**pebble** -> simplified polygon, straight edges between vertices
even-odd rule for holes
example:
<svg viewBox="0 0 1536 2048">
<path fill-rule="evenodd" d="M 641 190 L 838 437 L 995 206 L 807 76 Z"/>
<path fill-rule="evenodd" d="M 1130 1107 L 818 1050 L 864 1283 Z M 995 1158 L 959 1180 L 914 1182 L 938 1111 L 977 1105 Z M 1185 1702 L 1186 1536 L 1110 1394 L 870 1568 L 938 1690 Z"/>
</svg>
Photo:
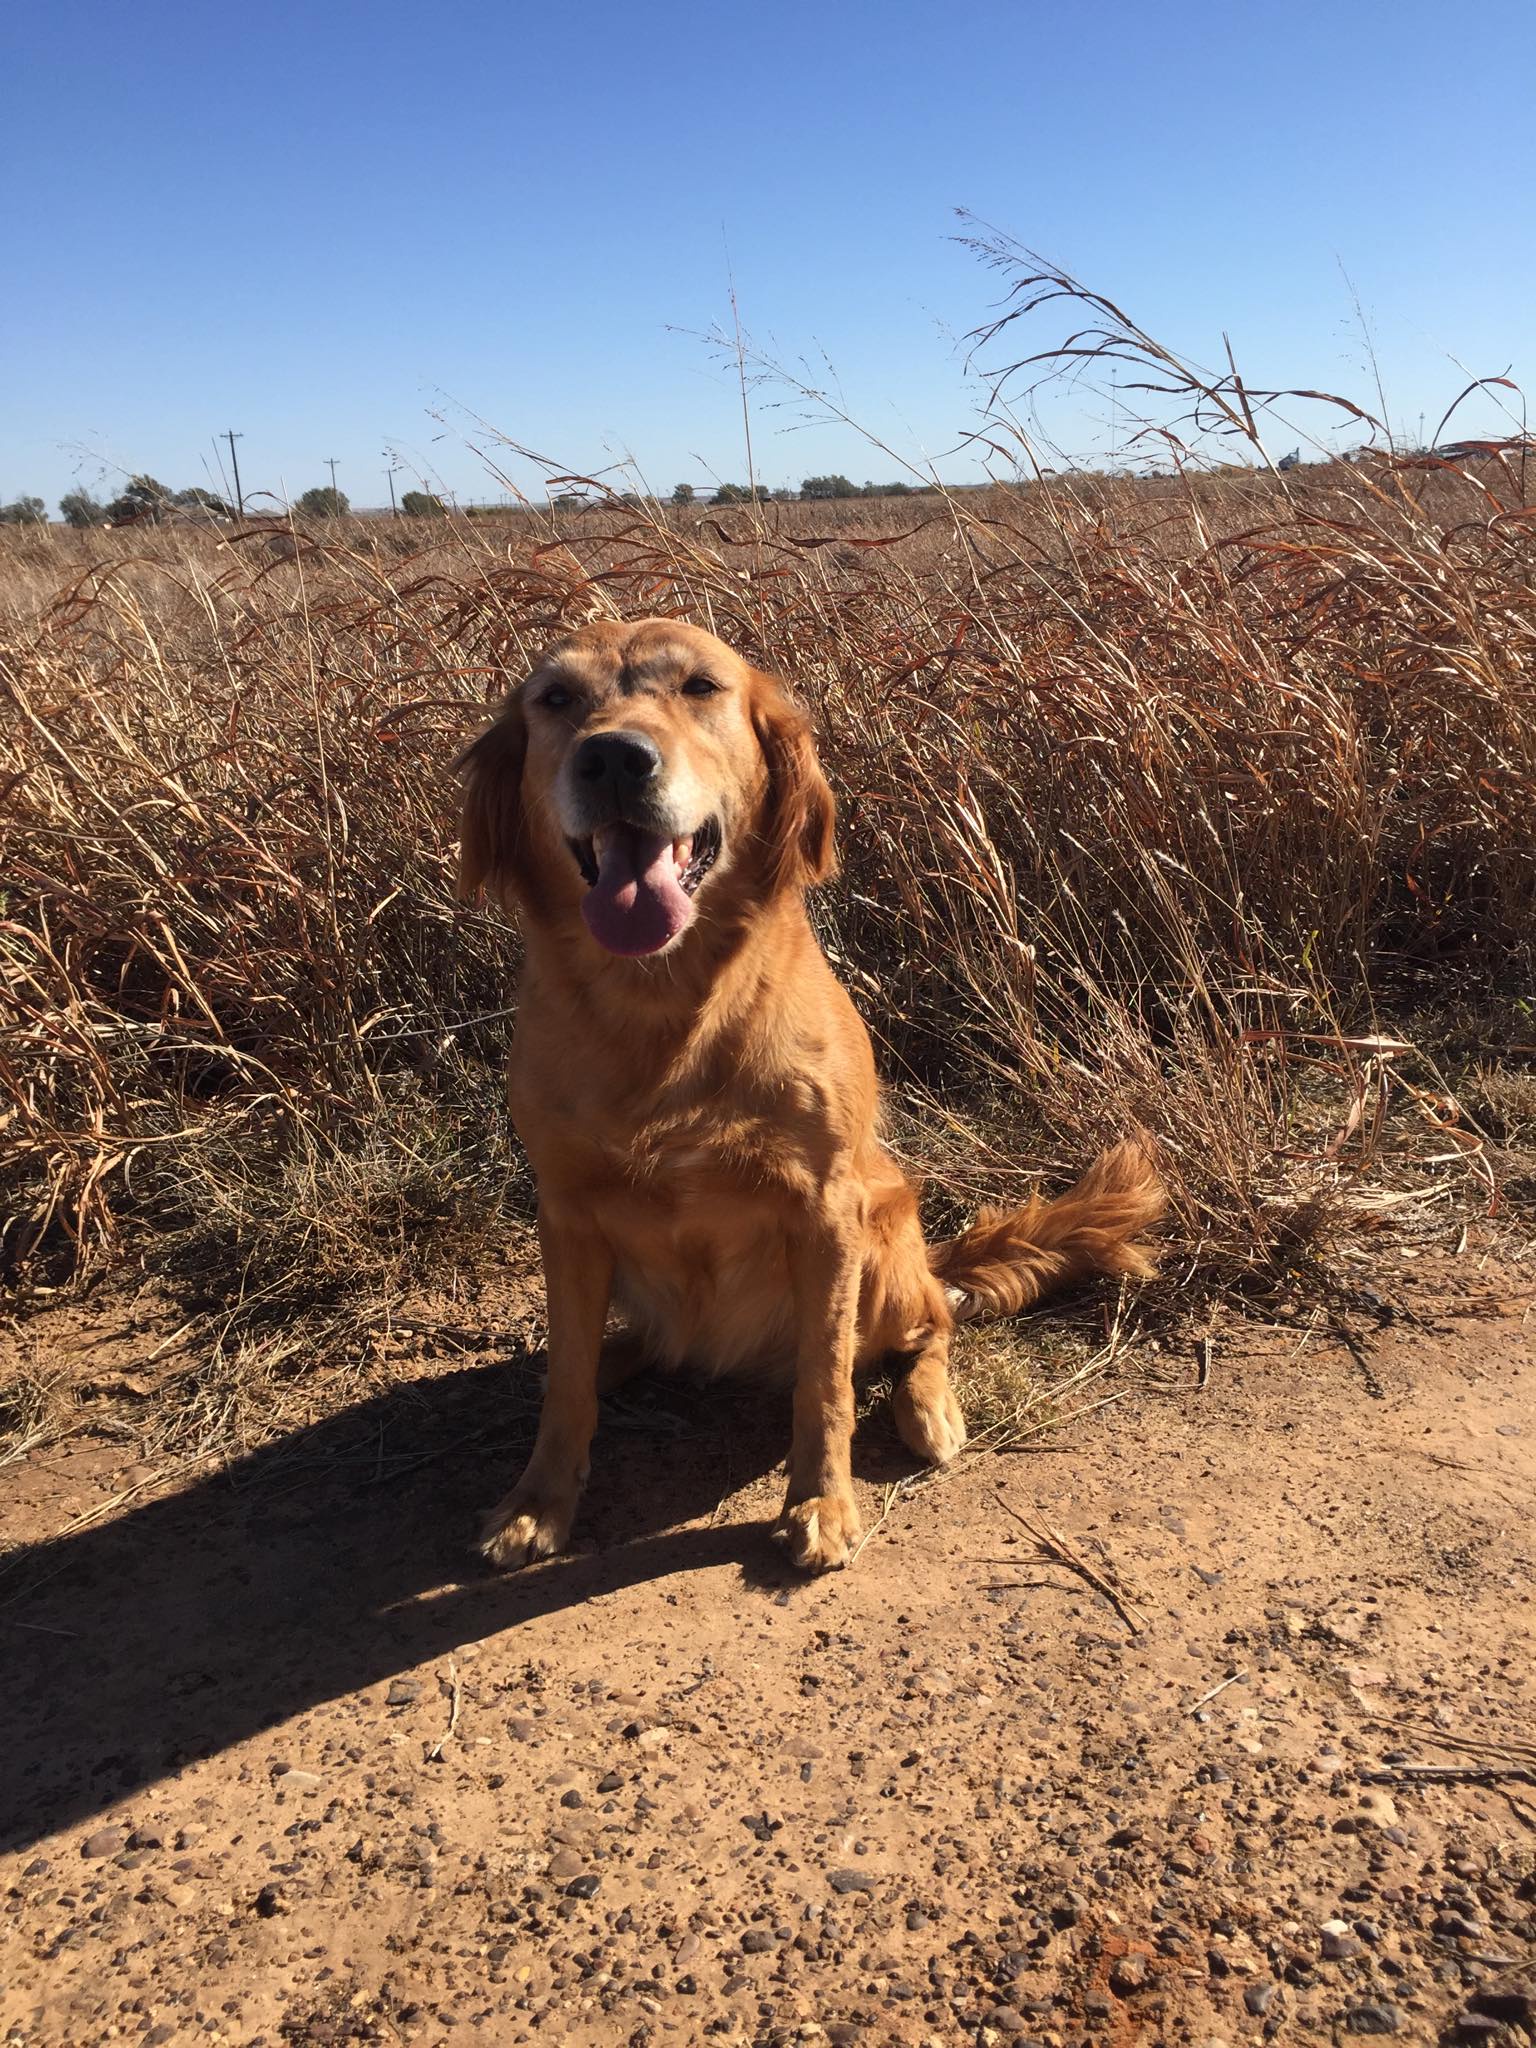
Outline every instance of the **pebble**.
<svg viewBox="0 0 1536 2048">
<path fill-rule="evenodd" d="M 420 1697 L 423 1691 L 423 1681 L 415 1678 L 397 1678 L 391 1682 L 386 1695 L 385 1705 L 392 1707 L 402 1707 L 415 1703 Z"/>
<path fill-rule="evenodd" d="M 841 1868 L 827 1873 L 827 1880 L 832 1890 L 840 1895 L 855 1893 L 872 1893 L 877 1883 L 873 1875 L 853 1869 Z"/>
<path fill-rule="evenodd" d="M 1321 1932 L 1321 1951 L 1324 1958 L 1334 1961 L 1349 1960 L 1359 1956 L 1362 1950 L 1361 1944 L 1344 1920 L 1332 1919 L 1322 1924 Z"/>
<path fill-rule="evenodd" d="M 624 1781 L 619 1772 L 611 1771 L 598 1780 L 596 1789 L 600 1793 L 609 1794 L 622 1789 Z"/>
<path fill-rule="evenodd" d="M 1246 1986 L 1243 1995 L 1245 2009 L 1254 2017 L 1263 2017 L 1268 2011 L 1279 1987 L 1272 1980 Z"/>
<path fill-rule="evenodd" d="M 750 1929 L 741 1937 L 741 1948 L 745 1954 L 762 1954 L 772 1952 L 776 1945 L 772 1935 L 766 1931 L 757 1929 Z"/>
<path fill-rule="evenodd" d="M 279 1790 L 303 1793 L 316 1792 L 324 1782 L 319 1774 L 296 1767 L 290 1766 L 275 1774 L 274 1783 Z"/>
<path fill-rule="evenodd" d="M 127 1830 L 121 1827 L 105 1827 L 94 1832 L 81 1843 L 81 1855 L 88 1859 L 98 1859 L 114 1856 L 125 1846 L 127 1839 Z"/>
<path fill-rule="evenodd" d="M 1149 1975 L 1149 1965 L 1146 1957 L 1136 1954 L 1128 1954 L 1116 1959 L 1111 1965 L 1108 1979 L 1111 1990 L 1121 1997 L 1127 1997 L 1146 1987 Z"/>
<path fill-rule="evenodd" d="M 1503 2024 L 1523 2026 L 1527 2031 L 1536 2031 L 1536 1976 L 1516 1980 L 1512 1979 L 1478 1989 L 1469 2000 L 1469 2010 L 1477 2015 L 1489 2017 Z"/>
<path fill-rule="evenodd" d="M 588 1873 L 578 1876 L 565 1886 L 565 1895 L 571 1898 L 589 1900 L 595 1897 L 600 1889 L 601 1877 Z"/>
<path fill-rule="evenodd" d="M 1387 2002 L 1364 2002 L 1348 2008 L 1344 2016 L 1345 2028 L 1352 2033 L 1374 2035 L 1390 2035 L 1402 2032 L 1407 2023 L 1403 2010 L 1395 2005 Z"/>
</svg>

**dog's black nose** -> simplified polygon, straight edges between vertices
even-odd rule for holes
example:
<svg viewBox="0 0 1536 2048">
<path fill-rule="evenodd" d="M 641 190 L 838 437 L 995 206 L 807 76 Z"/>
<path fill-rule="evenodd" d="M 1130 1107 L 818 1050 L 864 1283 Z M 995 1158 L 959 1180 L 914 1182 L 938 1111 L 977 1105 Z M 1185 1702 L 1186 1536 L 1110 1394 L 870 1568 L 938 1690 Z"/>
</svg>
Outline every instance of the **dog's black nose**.
<svg viewBox="0 0 1536 2048">
<path fill-rule="evenodd" d="M 594 784 L 607 784 L 616 789 L 635 788 L 651 780 L 659 773 L 662 763 L 660 751 L 650 739 L 638 732 L 619 730 L 592 735 L 582 742 L 576 753 L 574 766 L 577 779 Z"/>
</svg>

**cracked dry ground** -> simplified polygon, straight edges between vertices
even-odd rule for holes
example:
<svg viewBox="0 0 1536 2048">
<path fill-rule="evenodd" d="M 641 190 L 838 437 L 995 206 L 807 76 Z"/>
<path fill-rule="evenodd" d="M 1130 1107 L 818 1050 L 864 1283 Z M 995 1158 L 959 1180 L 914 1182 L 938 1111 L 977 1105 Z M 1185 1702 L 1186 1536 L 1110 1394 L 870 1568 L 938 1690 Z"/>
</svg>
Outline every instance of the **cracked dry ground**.
<svg viewBox="0 0 1536 2048">
<path fill-rule="evenodd" d="M 474 1514 L 502 1485 L 526 1422 L 498 1341 L 470 1368 L 425 1359 L 413 1380 L 258 1453 L 235 1472 L 79 1522 L 126 1484 L 102 1445 L 55 1449 L 5 1475 L 11 1556 L 1 1590 L 0 1818 L 4 1839 L 0 2038 L 27 2043 L 846 2042 L 1238 2043 L 1394 2032 L 1401 2039 L 1530 2042 L 1536 1921 L 1532 1567 L 1536 1417 L 1524 1274 L 1466 1259 L 1407 1264 L 1387 1287 L 1401 1310 L 1361 1362 L 1323 1340 L 1235 1325 L 1219 1341 L 1205 1387 L 1178 1357 L 1034 1453 L 980 1456 L 898 1500 L 848 1573 L 793 1583 L 766 1538 L 785 1426 L 782 1401 L 663 1388 L 604 1425 L 577 1554 L 510 1582 L 479 1576 L 465 1562 Z M 1123 1590 L 1120 1604 L 1047 1555 L 1000 1505 L 1000 1494 Z M 112 1329 L 110 1308 L 60 1317 L 71 1342 L 125 1361 L 145 1338 Z M 866 1512 L 906 1467 L 877 1421 L 860 1447 Z M 1422 1777 L 1410 1765 L 1479 1769 L 1483 1777 Z"/>
</svg>

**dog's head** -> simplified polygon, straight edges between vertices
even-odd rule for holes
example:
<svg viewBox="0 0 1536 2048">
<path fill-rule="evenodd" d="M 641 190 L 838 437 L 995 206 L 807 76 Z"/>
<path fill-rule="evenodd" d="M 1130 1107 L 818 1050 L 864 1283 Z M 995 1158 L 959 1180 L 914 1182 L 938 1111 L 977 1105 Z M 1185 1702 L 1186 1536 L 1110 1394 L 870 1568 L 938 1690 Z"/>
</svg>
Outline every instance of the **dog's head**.
<svg viewBox="0 0 1536 2048">
<path fill-rule="evenodd" d="M 702 902 L 719 890 L 746 904 L 820 881 L 834 868 L 832 795 L 816 759 L 807 721 L 774 679 L 754 669 L 712 635 L 673 620 L 591 624 L 554 645 L 509 699 L 499 719 L 461 758 L 466 777 L 459 893 L 471 899 L 482 887 L 540 921 L 558 921 L 578 911 L 593 942 L 611 953 L 632 957 L 660 954 L 682 943 Z"/>
</svg>

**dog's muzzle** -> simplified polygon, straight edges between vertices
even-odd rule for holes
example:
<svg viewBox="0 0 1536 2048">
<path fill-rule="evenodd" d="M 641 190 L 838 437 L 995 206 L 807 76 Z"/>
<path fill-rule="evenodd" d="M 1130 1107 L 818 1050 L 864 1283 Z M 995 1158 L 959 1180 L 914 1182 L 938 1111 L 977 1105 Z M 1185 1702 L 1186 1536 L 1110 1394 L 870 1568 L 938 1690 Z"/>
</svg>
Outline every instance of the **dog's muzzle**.
<svg viewBox="0 0 1536 2048">
<path fill-rule="evenodd" d="M 659 747 L 643 733 L 623 729 L 589 735 L 570 757 L 567 785 L 575 830 L 567 840 L 588 889 L 582 912 L 591 935 L 608 951 L 633 957 L 664 950 L 692 921 L 692 897 L 719 855 L 723 837 L 718 819 L 710 818 L 694 828 L 682 829 L 665 796 L 665 763 Z"/>
</svg>

